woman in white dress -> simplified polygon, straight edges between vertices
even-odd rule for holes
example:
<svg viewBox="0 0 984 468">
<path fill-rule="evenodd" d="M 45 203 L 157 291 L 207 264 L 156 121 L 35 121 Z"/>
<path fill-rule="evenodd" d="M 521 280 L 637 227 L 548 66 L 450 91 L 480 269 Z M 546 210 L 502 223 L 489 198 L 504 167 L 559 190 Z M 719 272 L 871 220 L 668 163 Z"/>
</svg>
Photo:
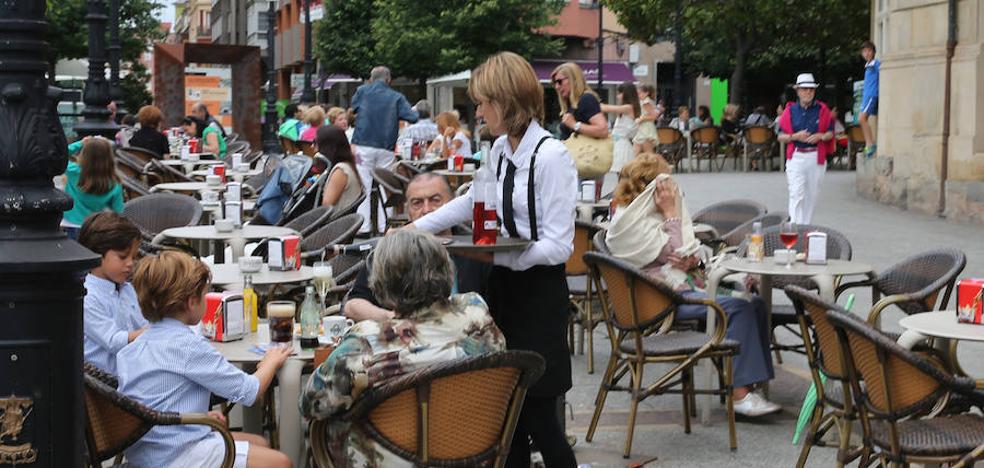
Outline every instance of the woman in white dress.
<svg viewBox="0 0 984 468">
<path fill-rule="evenodd" d="M 635 155 L 633 144 L 633 138 L 637 130 L 636 118 L 640 116 L 640 105 L 635 85 L 629 81 L 619 86 L 617 92 L 617 105 L 601 104 L 602 112 L 618 114 L 612 129 L 612 135 L 614 140 L 613 155 L 613 162 L 609 172 L 618 173 L 624 165 L 633 159 Z"/>
<path fill-rule="evenodd" d="M 634 149 L 637 154 L 653 152 L 658 141 L 655 122 L 659 120 L 664 112 L 663 108 L 654 102 L 655 88 L 649 84 L 641 84 L 638 88 L 638 97 L 640 104 L 641 114 L 637 114 L 636 122 L 638 125 L 638 130 L 633 138 Z"/>
</svg>

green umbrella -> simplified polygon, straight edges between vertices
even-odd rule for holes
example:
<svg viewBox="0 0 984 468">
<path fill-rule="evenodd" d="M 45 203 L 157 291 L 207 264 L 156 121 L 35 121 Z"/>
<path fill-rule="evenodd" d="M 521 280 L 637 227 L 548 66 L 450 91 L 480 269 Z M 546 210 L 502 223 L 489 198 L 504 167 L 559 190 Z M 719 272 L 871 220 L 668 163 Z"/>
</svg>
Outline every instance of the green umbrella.
<svg viewBox="0 0 984 468">
<path fill-rule="evenodd" d="M 796 428 L 793 437 L 793 445 L 797 444 L 804 428 L 805 428 L 813 413 L 817 400 L 817 391 L 812 380 L 810 386 L 805 396 L 797 422 Z M 848 297 L 844 308 L 849 311 L 851 310 L 856 296 L 852 293 Z M 822 384 L 826 382 L 827 377 L 820 371 L 820 379 Z"/>
</svg>

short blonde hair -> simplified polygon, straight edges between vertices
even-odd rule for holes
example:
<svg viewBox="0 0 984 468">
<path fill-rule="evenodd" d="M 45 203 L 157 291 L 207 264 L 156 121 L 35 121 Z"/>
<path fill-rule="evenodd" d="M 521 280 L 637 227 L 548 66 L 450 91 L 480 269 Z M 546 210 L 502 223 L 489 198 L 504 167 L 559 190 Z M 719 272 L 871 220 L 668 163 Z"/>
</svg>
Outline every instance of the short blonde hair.
<svg viewBox="0 0 984 468">
<path fill-rule="evenodd" d="M 579 101 L 582 96 L 587 93 L 598 97 L 596 93 L 588 86 L 584 77 L 583 71 L 580 66 L 573 62 L 566 62 L 557 66 L 551 73 L 551 80 L 558 74 L 562 75 L 570 81 L 571 91 L 566 102 L 562 97 L 558 95 L 561 110 L 560 114 L 562 115 L 568 112 L 568 109 L 576 109 Z"/>
<path fill-rule="evenodd" d="M 520 56 L 511 52 L 500 52 L 490 57 L 473 71 L 468 90 L 470 96 L 474 102 L 486 101 L 498 111 L 508 135 L 519 138 L 523 136 L 532 120 L 542 121 L 544 116 L 543 89 L 532 66 Z"/>
<path fill-rule="evenodd" d="M 730 103 L 725 106 L 723 113 L 725 117 L 736 118 L 738 115 L 740 109 L 738 105 L 734 103 Z"/>
<path fill-rule="evenodd" d="M 348 113 L 345 109 L 335 106 L 337 107 L 332 107 L 327 111 L 326 116 L 330 124 L 334 124 L 336 120 L 339 116 Z"/>
<path fill-rule="evenodd" d="M 435 122 L 439 128 L 439 129 L 454 128 L 456 131 L 461 129 L 461 125 L 459 119 L 454 113 L 450 112 L 442 112 L 435 117 Z"/>
<path fill-rule="evenodd" d="M 627 206 L 633 202 L 638 195 L 642 193 L 648 185 L 660 175 L 672 173 L 672 167 L 663 156 L 655 153 L 641 153 L 623 167 L 619 174 L 619 179 L 614 192 L 614 200 L 618 206 Z"/>
<path fill-rule="evenodd" d="M 157 322 L 166 317 L 173 317 L 186 311 L 189 299 L 202 295 L 207 291 L 211 278 L 210 270 L 205 264 L 185 253 L 176 251 L 164 251 L 156 255 L 143 258 L 134 275 L 132 283 L 137 293 L 138 301 L 143 315 L 148 321 Z"/>
<path fill-rule="evenodd" d="M 324 124 L 325 116 L 325 112 L 323 108 L 318 105 L 314 105 L 305 110 L 303 114 L 303 121 L 307 124 L 313 126 L 319 126 Z"/>
</svg>

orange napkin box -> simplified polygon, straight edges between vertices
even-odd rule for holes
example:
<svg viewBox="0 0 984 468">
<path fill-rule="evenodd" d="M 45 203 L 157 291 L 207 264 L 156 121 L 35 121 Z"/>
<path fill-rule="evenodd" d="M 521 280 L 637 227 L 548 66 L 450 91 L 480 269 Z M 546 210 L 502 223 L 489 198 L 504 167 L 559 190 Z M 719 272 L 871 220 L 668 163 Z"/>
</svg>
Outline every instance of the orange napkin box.
<svg viewBox="0 0 984 468">
<path fill-rule="evenodd" d="M 963 323 L 982 324 L 982 295 L 984 295 L 984 278 L 969 278 L 959 280 L 957 288 L 957 314 L 958 322 Z"/>
<path fill-rule="evenodd" d="M 242 339 L 247 333 L 243 295 L 238 295 L 214 292 L 206 294 L 206 310 L 202 320 L 202 334 L 213 341 L 224 342 Z"/>
</svg>

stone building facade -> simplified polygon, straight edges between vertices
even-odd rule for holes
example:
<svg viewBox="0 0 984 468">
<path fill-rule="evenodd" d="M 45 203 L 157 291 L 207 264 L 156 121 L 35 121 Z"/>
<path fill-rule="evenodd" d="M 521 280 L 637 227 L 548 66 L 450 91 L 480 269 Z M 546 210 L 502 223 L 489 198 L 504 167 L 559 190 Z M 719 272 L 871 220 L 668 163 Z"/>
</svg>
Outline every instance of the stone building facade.
<svg viewBox="0 0 984 468">
<path fill-rule="evenodd" d="M 946 43 L 948 34 L 948 0 L 872 0 L 872 35 L 881 61 L 879 116 L 877 122 L 878 155 L 870 160 L 859 156 L 856 187 L 861 196 L 914 211 L 936 214 L 940 207 L 939 201 L 942 159 Z M 984 222 L 984 3 L 977 0 L 957 0 L 957 44 L 952 62 L 948 175 L 945 185 L 945 202 L 942 214 L 949 219 Z"/>
</svg>

